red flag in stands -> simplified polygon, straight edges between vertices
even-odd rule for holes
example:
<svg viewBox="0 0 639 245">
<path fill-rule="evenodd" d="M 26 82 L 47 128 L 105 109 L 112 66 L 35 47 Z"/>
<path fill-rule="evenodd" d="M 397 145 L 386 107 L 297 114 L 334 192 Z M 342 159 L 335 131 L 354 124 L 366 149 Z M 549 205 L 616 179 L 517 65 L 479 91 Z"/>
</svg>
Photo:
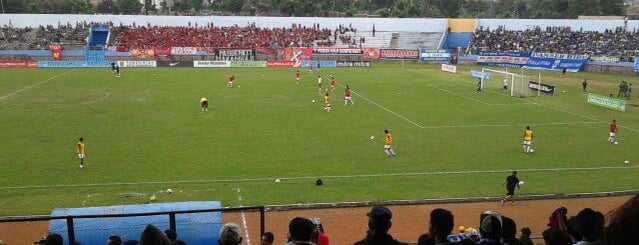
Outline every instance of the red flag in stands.
<svg viewBox="0 0 639 245">
<path fill-rule="evenodd" d="M 63 48 L 61 44 L 50 44 L 49 47 L 50 51 L 52 54 L 54 60 L 61 60 L 62 58 L 62 54 L 61 52 Z"/>
</svg>

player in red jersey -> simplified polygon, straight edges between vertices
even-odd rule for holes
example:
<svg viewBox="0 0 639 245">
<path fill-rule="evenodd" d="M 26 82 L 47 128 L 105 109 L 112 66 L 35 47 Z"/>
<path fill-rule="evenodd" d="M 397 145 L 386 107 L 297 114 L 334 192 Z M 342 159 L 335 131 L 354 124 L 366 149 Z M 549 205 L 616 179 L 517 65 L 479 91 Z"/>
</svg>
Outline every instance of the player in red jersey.
<svg viewBox="0 0 639 245">
<path fill-rule="evenodd" d="M 609 126 L 609 135 L 608 142 L 611 143 L 616 143 L 615 139 L 617 130 L 616 120 L 614 118 Z"/>
<path fill-rule="evenodd" d="M 314 70 L 313 71 L 314 68 L 312 64 L 312 62 L 309 66 L 309 68 L 308 73 L 312 75 Z"/>
<path fill-rule="evenodd" d="M 335 78 L 331 75 L 330 74 L 331 80 L 331 86 L 330 84 L 331 88 L 331 92 L 332 91 L 335 89 L 336 81 L 335 83 Z"/>
<path fill-rule="evenodd" d="M 347 103 L 350 102 L 352 106 L 354 103 L 351 96 L 351 93 L 349 85 L 346 85 L 345 94 L 345 105 L 349 104 Z"/>
<path fill-rule="evenodd" d="M 296 82 L 299 86 L 300 82 L 300 71 L 298 68 L 296 71 Z"/>
<path fill-rule="evenodd" d="M 231 77 L 229 77 L 227 85 L 227 87 L 233 87 L 234 81 L 235 83 L 235 78 L 233 74 Z"/>
</svg>

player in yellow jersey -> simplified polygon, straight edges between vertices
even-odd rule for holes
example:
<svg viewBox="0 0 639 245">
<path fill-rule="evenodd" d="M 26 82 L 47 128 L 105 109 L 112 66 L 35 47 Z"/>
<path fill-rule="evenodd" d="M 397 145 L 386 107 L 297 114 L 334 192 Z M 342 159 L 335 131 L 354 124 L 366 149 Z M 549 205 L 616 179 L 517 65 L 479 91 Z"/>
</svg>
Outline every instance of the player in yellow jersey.
<svg viewBox="0 0 639 245">
<path fill-rule="evenodd" d="M 396 154 L 392 148 L 392 136 L 389 132 L 388 130 L 384 130 L 385 136 L 385 140 L 384 151 L 388 157 L 395 156 Z"/>
<path fill-rule="evenodd" d="M 523 134 L 523 152 L 527 154 L 532 152 L 531 143 L 532 145 L 533 136 L 533 132 L 530 128 L 530 126 L 527 126 Z"/>
<path fill-rule="evenodd" d="M 331 108 L 330 101 L 329 93 L 326 93 L 324 97 L 324 101 L 325 105 L 324 109 L 326 112 L 330 112 Z"/>
<path fill-rule="evenodd" d="M 202 97 L 200 101 L 201 105 L 201 111 L 208 111 L 208 99 L 206 97 Z"/>
<path fill-rule="evenodd" d="M 77 146 L 76 151 L 78 156 L 80 160 L 80 169 L 82 170 L 84 167 L 85 150 L 85 146 L 83 138 L 81 137 L 77 143 Z"/>
</svg>

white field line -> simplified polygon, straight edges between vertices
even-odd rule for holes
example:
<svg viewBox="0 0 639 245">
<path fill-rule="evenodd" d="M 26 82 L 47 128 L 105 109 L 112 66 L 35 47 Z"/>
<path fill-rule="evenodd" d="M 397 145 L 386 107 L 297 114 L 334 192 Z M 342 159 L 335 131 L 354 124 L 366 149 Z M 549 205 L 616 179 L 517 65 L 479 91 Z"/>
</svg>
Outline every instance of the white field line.
<svg viewBox="0 0 639 245">
<path fill-rule="evenodd" d="M 77 70 L 78 69 L 74 69 L 74 70 L 69 71 L 62 74 L 57 75 L 44 80 L 27 86 L 21 89 L 15 91 L 11 93 L 1 96 L 0 95 L 0 100 L 2 100 L 12 96 L 21 92 L 25 90 L 29 89 L 33 87 L 47 82 L 59 77 L 61 77 Z"/>
<path fill-rule="evenodd" d="M 451 125 L 431 126 L 427 126 L 423 127 L 426 129 L 449 128 L 461 128 L 484 127 L 501 127 L 528 126 L 532 126 L 555 125 L 566 125 L 589 124 L 601 124 L 604 122 L 558 122 L 556 123 L 550 123 L 528 124 L 489 124 L 467 125 Z"/>
<path fill-rule="evenodd" d="M 85 206 L 89 198 L 92 198 L 90 197 L 101 195 L 99 194 L 90 194 L 86 196 L 81 204 L 83 206 Z"/>
<path fill-rule="evenodd" d="M 4 190 L 11 189 L 36 189 L 82 187 L 97 187 L 120 186 L 145 185 L 187 184 L 220 183 L 243 182 L 258 182 L 265 181 L 272 182 L 276 177 L 270 177 L 268 178 L 255 178 L 231 179 L 188 180 L 163 181 L 143 182 L 122 182 L 100 183 L 78 184 L 46 185 L 20 186 L 1 186 L 0 189 Z M 456 174 L 460 175 L 477 174 L 511 173 L 512 169 L 501 169 L 499 170 L 481 170 L 459 171 L 422 172 L 402 173 L 374 174 L 350 175 L 337 175 L 321 176 L 324 178 L 365 178 L 388 177 L 415 176 L 445 175 Z M 574 171 L 588 171 L 605 170 L 628 169 L 638 169 L 639 165 L 629 165 L 627 166 L 614 166 L 592 167 L 558 168 L 545 168 L 523 169 L 518 169 L 517 172 L 551 172 Z M 318 176 L 300 176 L 296 177 L 277 177 L 281 180 L 299 180 L 316 179 Z"/>
<path fill-rule="evenodd" d="M 601 123 L 605 122 L 605 121 L 586 115 L 576 113 L 556 108 L 545 105 L 535 102 L 528 101 L 521 99 L 525 102 L 522 104 L 531 104 L 546 108 L 552 110 L 565 113 L 590 120 Z M 639 133 L 639 130 L 618 124 L 618 127 L 630 130 Z M 501 93 L 496 92 L 491 90 L 485 90 L 488 92 L 496 94 L 507 97 L 511 97 L 511 96 Z M 471 85 L 457 81 L 453 81 L 453 82 L 467 86 L 471 86 Z M 498 104 L 492 104 L 495 105 L 500 105 Z M 419 73 L 420 72 L 414 71 L 415 72 Z M 486 102 L 481 101 L 484 103 Z M 432 86 L 434 85 L 429 85 Z"/>
<path fill-rule="evenodd" d="M 93 89 L 89 89 L 89 90 L 101 92 L 103 93 L 103 96 L 99 98 L 87 101 L 81 102 L 76 104 L 64 105 L 50 107 L 40 108 L 18 109 L 14 110 L 10 109 L 6 110 L 0 110 L 0 112 L 13 112 L 26 111 L 47 110 L 51 110 L 64 108 L 75 107 L 84 105 L 88 105 L 103 101 L 109 98 L 110 96 L 111 95 L 107 92 L 102 90 Z"/>
<path fill-rule="evenodd" d="M 366 101 L 377 106 L 378 107 L 412 124 L 420 128 L 424 128 L 423 126 L 399 114 L 377 103 L 358 93 L 353 90 L 351 90 L 352 93 L 360 97 Z M 335 84 L 342 87 L 345 87 L 338 83 Z"/>
<path fill-rule="evenodd" d="M 428 84 L 428 86 L 433 87 L 436 89 L 452 94 L 453 94 L 460 97 L 468 99 L 473 101 L 478 102 L 485 105 L 489 105 L 489 103 L 473 98 L 445 89 L 439 87 L 431 84 Z"/>
<path fill-rule="evenodd" d="M 246 217 L 244 211 L 241 211 L 241 215 L 242 223 L 244 230 L 246 241 L 245 241 L 247 245 L 251 245 L 250 237 L 247 222 Z M 240 192 L 240 188 L 239 187 L 237 188 L 233 188 L 237 191 L 238 195 L 239 202 L 239 206 L 243 206 L 243 200 Z"/>
</svg>

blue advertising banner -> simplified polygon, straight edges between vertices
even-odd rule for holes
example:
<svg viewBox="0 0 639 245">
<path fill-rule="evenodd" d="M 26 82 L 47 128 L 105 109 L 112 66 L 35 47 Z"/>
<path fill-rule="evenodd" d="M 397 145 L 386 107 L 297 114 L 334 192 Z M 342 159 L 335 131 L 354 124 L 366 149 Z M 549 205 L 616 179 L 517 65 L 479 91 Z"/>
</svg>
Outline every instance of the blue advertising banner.
<svg viewBox="0 0 639 245">
<path fill-rule="evenodd" d="M 556 70 L 561 70 L 565 69 L 571 72 L 578 72 L 581 68 L 586 62 L 586 59 L 561 59 L 547 58 L 531 57 L 528 62 L 524 67 L 531 69 Z"/>
<path fill-rule="evenodd" d="M 111 61 L 97 61 L 75 60 L 70 60 L 68 61 L 38 61 L 38 67 L 41 68 L 104 68 L 111 67 Z"/>
<path fill-rule="evenodd" d="M 526 65 L 530 57 L 530 53 L 516 52 L 479 52 L 479 55 L 477 57 L 477 64 L 480 65 L 498 66 L 519 67 Z"/>
<path fill-rule="evenodd" d="M 483 72 L 475 70 L 471 70 L 470 72 L 470 76 L 472 77 L 479 78 L 483 77 L 484 80 L 486 80 L 490 79 L 490 73 L 486 72 Z"/>
<path fill-rule="evenodd" d="M 434 50 L 420 49 L 419 52 L 419 59 L 422 61 L 443 61 L 447 62 L 449 61 L 451 57 L 451 53 L 449 53 L 444 50 Z"/>
<path fill-rule="evenodd" d="M 544 53 L 533 53 L 527 63 L 524 67 L 532 69 L 555 70 L 560 70 L 566 69 L 566 71 L 574 72 L 578 72 L 581 68 L 587 61 L 588 57 L 587 55 L 572 55 L 566 54 Z"/>
<path fill-rule="evenodd" d="M 639 57 L 634 57 L 634 70 L 635 72 L 639 72 Z"/>
<path fill-rule="evenodd" d="M 333 60 L 303 60 L 305 61 L 301 61 L 301 66 L 304 67 L 310 67 L 311 65 L 314 67 L 318 67 L 318 62 L 320 68 L 329 67 L 337 67 L 337 61 Z"/>
</svg>

